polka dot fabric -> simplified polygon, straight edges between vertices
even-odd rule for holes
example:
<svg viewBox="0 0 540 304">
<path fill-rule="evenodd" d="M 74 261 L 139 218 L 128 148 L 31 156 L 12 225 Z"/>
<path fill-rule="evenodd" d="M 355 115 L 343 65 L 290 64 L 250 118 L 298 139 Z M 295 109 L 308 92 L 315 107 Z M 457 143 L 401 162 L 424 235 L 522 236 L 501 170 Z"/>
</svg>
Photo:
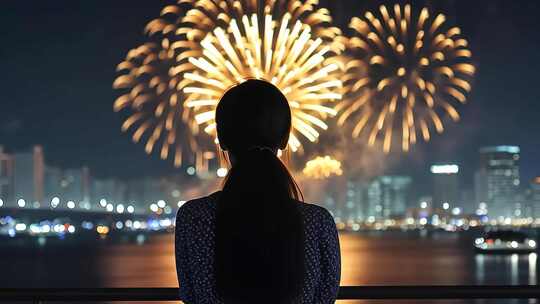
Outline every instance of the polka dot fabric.
<svg viewBox="0 0 540 304">
<path fill-rule="evenodd" d="M 175 249 L 177 274 L 180 286 L 180 299 L 189 304 L 206 304 L 223 303 L 217 295 L 213 269 L 214 253 L 214 234 L 217 200 L 219 191 L 210 196 L 190 201 L 185 204 L 179 209 L 176 220 Z M 314 205 L 298 202 L 304 220 L 305 234 L 305 248 L 306 278 L 302 292 L 299 299 L 294 303 L 334 303 L 337 296 L 340 279 L 340 252 L 338 236 L 335 224 L 329 212 L 324 208 Z"/>
</svg>

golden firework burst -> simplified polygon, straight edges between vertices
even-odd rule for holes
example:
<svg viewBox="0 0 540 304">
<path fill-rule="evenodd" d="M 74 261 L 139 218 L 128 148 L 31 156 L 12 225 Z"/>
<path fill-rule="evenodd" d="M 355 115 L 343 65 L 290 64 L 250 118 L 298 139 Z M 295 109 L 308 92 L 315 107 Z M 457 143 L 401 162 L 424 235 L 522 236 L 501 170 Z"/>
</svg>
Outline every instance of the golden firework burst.
<svg viewBox="0 0 540 304">
<path fill-rule="evenodd" d="M 169 38 L 176 57 L 176 64 L 170 76 L 182 79 L 176 86 L 177 91 L 182 93 L 182 105 L 193 113 L 194 121 L 203 127 L 206 133 L 215 136 L 214 112 L 220 98 L 228 88 L 250 78 L 262 79 L 272 83 L 282 91 L 289 101 L 293 116 L 293 124 L 289 144 L 292 152 L 303 148 L 297 133 L 314 142 L 319 138 L 319 130 L 327 129 L 326 118 L 336 115 L 334 108 L 335 102 L 341 98 L 341 82 L 339 78 L 340 61 L 337 55 L 345 48 L 338 29 L 327 26 L 331 19 L 327 9 L 316 9 L 317 1 L 213 1 L 209 0 L 191 1 L 180 0 L 176 5 L 167 6 L 162 12 L 162 16 L 147 25 L 147 32 L 152 36 L 156 35 Z"/>
<path fill-rule="evenodd" d="M 457 110 L 457 105 L 466 103 L 467 95 L 471 90 L 471 81 L 476 69 L 471 63 L 471 53 L 459 27 L 446 26 L 446 17 L 442 14 L 431 15 L 427 8 L 423 8 L 418 14 L 414 14 L 410 5 L 395 5 L 392 11 L 385 6 L 380 6 L 378 13 L 367 12 L 361 17 L 353 17 L 349 25 L 354 34 L 348 40 L 347 44 L 345 73 L 342 79 L 345 93 L 343 102 L 338 106 L 339 114 L 338 125 L 351 125 L 353 137 L 366 136 L 369 146 L 374 145 L 378 138 L 382 138 L 383 150 L 387 153 L 391 150 L 392 142 L 401 138 L 402 151 L 408 151 L 420 135 L 426 141 L 430 140 L 432 129 L 441 134 L 444 129 L 442 117 L 448 115 L 453 121 L 458 121 L 460 116 Z"/>
<path fill-rule="evenodd" d="M 145 150 L 149 155 L 159 145 L 159 154 L 162 159 L 166 159 L 172 156 L 175 166 L 180 166 L 186 153 L 190 155 L 196 154 L 198 163 L 201 157 L 213 147 L 203 139 L 199 138 L 201 135 L 197 124 L 193 122 L 193 113 L 181 105 L 180 95 L 175 88 L 182 81 L 178 76 L 174 77 L 171 71 L 175 65 L 175 54 L 168 40 L 164 39 L 161 44 L 147 43 L 129 51 L 124 61 L 117 66 L 117 70 L 120 74 L 113 83 L 113 88 L 125 91 L 114 103 L 114 111 L 128 110 L 132 112 L 122 125 L 123 132 L 133 129 L 132 139 L 136 143 L 146 139 Z"/>
<path fill-rule="evenodd" d="M 319 156 L 307 162 L 304 169 L 303 168 L 303 173 L 306 177 L 316 179 L 324 179 L 328 178 L 332 176 L 341 176 L 343 173 L 340 162 L 327 155 L 323 157 Z"/>
</svg>

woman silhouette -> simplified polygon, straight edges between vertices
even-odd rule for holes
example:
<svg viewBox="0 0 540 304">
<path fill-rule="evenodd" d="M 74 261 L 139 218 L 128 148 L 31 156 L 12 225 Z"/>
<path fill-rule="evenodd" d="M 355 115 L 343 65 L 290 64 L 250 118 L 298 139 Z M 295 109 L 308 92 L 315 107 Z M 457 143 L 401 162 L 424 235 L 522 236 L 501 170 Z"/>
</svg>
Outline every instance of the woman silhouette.
<svg viewBox="0 0 540 304">
<path fill-rule="evenodd" d="M 276 155 L 278 150 L 286 147 L 291 127 L 291 113 L 285 96 L 272 84 L 259 80 L 249 80 L 230 89 L 221 99 L 216 111 L 217 132 L 221 148 L 226 151 L 232 165 L 222 190 L 206 197 L 189 201 L 179 209 L 176 222 L 176 263 L 181 299 L 187 303 L 335 303 L 340 279 L 340 256 L 337 232 L 333 219 L 326 209 L 301 202 L 301 192 L 285 166 Z"/>
</svg>

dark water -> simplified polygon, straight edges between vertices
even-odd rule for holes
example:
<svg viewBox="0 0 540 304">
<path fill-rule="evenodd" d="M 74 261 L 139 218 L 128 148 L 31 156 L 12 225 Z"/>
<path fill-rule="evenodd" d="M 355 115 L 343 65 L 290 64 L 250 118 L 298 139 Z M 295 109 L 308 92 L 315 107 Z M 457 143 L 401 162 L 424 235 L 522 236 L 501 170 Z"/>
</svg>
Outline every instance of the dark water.
<svg viewBox="0 0 540 304">
<path fill-rule="evenodd" d="M 342 285 L 422 285 L 533 284 L 537 284 L 537 254 L 513 255 L 489 255 L 477 254 L 473 251 L 470 238 L 460 234 L 441 234 L 422 236 L 416 234 L 394 233 L 374 233 L 370 234 L 344 234 L 340 236 L 342 255 Z M 17 249 L 0 246 L 0 287 L 176 287 L 177 283 L 174 262 L 172 235 L 153 236 L 146 244 L 122 243 L 100 244 L 83 247 L 50 246 L 40 250 Z M 342 301 L 338 303 L 466 303 L 462 301 Z M 513 300 L 501 300 L 499 301 L 478 301 L 469 303 L 518 303 Z M 521 301 L 520 303 L 537 303 L 533 301 Z"/>
</svg>

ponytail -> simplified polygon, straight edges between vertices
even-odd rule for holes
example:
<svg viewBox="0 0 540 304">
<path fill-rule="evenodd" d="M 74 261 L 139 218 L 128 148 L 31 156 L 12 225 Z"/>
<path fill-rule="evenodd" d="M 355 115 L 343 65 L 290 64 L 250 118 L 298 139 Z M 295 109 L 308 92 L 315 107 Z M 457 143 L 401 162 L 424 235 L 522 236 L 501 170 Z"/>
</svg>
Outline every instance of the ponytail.
<svg viewBox="0 0 540 304">
<path fill-rule="evenodd" d="M 270 148 L 256 147 L 241 153 L 235 153 L 235 162 L 225 181 L 223 190 L 217 203 L 215 261 L 216 284 L 218 293 L 226 303 L 291 303 L 298 295 L 304 281 L 304 236 L 303 221 L 299 210 L 297 201 L 302 199 L 302 195 L 293 178 L 285 166 Z"/>
</svg>

